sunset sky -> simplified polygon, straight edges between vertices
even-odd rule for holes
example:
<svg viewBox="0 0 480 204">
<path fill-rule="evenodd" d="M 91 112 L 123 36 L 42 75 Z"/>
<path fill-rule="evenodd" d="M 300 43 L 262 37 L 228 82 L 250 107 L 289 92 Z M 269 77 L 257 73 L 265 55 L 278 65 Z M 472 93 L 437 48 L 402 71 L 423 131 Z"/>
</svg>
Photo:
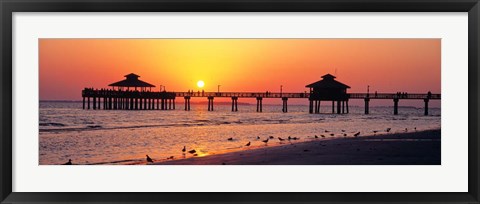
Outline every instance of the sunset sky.
<svg viewBox="0 0 480 204">
<path fill-rule="evenodd" d="M 140 79 L 155 85 L 157 92 L 161 84 L 165 86 L 167 91 L 175 91 L 200 90 L 196 85 L 199 80 L 205 81 L 204 91 L 217 91 L 217 85 L 221 85 L 220 91 L 234 91 L 279 92 L 282 84 L 284 92 L 306 92 L 305 85 L 318 81 L 322 75 L 329 73 L 336 75 L 338 80 L 352 87 L 348 92 L 365 92 L 369 84 L 371 92 L 393 92 L 424 93 L 429 92 L 440 93 L 441 47 L 441 39 L 39 39 L 40 79 L 40 100 L 81 100 L 81 90 L 86 87 L 105 88 L 111 83 L 122 80 L 126 74 L 133 73 L 140 75 Z"/>
</svg>

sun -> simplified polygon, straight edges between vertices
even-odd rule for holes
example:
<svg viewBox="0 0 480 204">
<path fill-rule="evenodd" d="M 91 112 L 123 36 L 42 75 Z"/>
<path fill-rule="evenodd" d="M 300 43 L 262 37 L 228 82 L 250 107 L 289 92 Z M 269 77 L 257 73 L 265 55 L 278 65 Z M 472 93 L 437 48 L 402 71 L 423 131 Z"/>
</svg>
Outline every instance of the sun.
<svg viewBox="0 0 480 204">
<path fill-rule="evenodd" d="M 203 88 L 205 84 L 204 81 L 201 80 L 197 82 L 197 86 L 200 88 Z"/>
</svg>

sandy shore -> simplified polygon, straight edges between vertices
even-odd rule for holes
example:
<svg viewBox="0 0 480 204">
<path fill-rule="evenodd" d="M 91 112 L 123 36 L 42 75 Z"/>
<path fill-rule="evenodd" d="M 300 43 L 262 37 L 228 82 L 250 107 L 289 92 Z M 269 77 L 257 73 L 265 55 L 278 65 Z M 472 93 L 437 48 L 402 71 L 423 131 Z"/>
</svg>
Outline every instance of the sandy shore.
<svg viewBox="0 0 480 204">
<path fill-rule="evenodd" d="M 285 145 L 252 149 L 248 149 L 236 152 L 183 159 L 158 162 L 153 163 L 157 165 L 441 165 L 441 130 L 428 130 L 418 132 L 402 133 L 372 136 L 367 136 L 355 138 L 343 138 L 326 140 L 320 138 L 315 140 L 290 144 L 286 141 Z"/>
</svg>

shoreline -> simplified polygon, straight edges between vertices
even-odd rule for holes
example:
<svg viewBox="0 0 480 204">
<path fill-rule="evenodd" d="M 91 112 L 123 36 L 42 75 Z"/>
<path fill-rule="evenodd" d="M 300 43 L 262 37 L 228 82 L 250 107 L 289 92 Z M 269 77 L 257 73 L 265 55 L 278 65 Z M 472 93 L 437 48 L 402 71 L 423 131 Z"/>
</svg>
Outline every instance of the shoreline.
<svg viewBox="0 0 480 204">
<path fill-rule="evenodd" d="M 356 138 L 318 139 L 272 146 L 258 147 L 237 151 L 190 158 L 158 161 L 148 165 L 441 165 L 441 129 L 434 129 L 415 132 L 385 134 L 373 136 L 364 136 Z"/>
</svg>

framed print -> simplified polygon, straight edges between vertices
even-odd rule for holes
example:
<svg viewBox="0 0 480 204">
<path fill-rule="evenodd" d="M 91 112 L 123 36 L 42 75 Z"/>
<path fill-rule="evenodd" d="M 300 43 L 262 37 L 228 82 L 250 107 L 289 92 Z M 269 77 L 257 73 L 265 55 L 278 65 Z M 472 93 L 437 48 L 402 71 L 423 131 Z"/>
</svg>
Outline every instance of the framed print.
<svg viewBox="0 0 480 204">
<path fill-rule="evenodd" d="M 286 203 L 312 202 L 401 202 L 410 203 L 431 202 L 478 203 L 478 11 L 478 1 L 342 1 L 229 1 L 99 1 L 2 1 L 1 138 L 1 203 L 100 202 L 176 202 L 199 203 L 213 202 Z"/>
</svg>

